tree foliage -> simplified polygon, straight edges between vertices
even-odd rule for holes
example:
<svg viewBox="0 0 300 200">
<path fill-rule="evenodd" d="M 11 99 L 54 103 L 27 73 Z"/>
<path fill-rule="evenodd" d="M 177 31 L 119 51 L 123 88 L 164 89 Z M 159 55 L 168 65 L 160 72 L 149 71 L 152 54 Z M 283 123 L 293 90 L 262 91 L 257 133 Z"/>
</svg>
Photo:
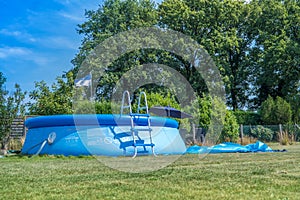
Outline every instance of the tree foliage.
<svg viewBox="0 0 300 200">
<path fill-rule="evenodd" d="M 107 0 L 95 11 L 86 11 L 86 21 L 78 26 L 78 33 L 84 36 L 78 53 L 73 60 L 74 67 L 71 71 L 74 79 L 80 66 L 91 50 L 106 39 L 121 32 L 143 27 L 155 26 L 164 29 L 171 29 L 182 33 L 196 40 L 210 55 L 219 69 L 225 84 L 227 101 L 227 106 L 235 111 L 244 109 L 253 110 L 258 110 L 269 96 L 275 98 L 279 97 L 290 103 L 292 107 L 292 120 L 299 123 L 299 119 L 300 65 L 300 2 L 293 0 L 282 1 L 278 0 L 260 0 L 244 1 L 226 0 L 222 1 L 216 0 L 164 0 L 157 6 L 152 0 Z M 209 92 L 201 76 L 190 63 L 174 53 L 156 49 L 140 49 L 122 55 L 109 66 L 97 84 L 97 101 L 105 102 L 110 101 L 112 92 L 115 85 L 125 73 L 134 67 L 149 63 L 158 63 L 166 65 L 181 73 L 200 97 L 207 97 Z M 70 112 L 70 90 L 58 89 L 65 85 L 57 82 L 55 88 L 49 88 L 43 83 L 37 83 L 37 90 L 30 95 L 37 103 L 31 105 L 30 113 L 41 113 L 45 114 Z M 206 108 L 209 103 L 203 105 L 199 122 L 202 126 L 207 126 L 208 116 L 213 116 Z M 163 89 L 154 85 L 147 85 L 143 88 L 149 92 L 159 93 L 166 96 L 167 92 Z M 65 90 L 65 97 L 59 97 L 60 92 Z M 278 116 L 282 123 L 287 121 Z M 60 100 L 53 100 L 53 98 L 60 98 Z M 276 123 L 272 120 L 268 122 Z"/>
<path fill-rule="evenodd" d="M 55 83 L 53 83 L 50 88 L 45 81 L 35 82 L 35 89 L 28 94 L 33 101 L 28 103 L 29 113 L 32 115 L 47 115 L 62 114 L 66 114 L 73 113 L 72 107 L 72 103 L 74 83 L 72 71 L 62 76 L 57 78 Z"/>
<path fill-rule="evenodd" d="M 237 142 L 239 137 L 239 126 L 236 119 L 234 115 L 231 111 L 226 111 L 224 126 L 224 127 L 221 133 L 219 141 L 222 142 Z"/>
<path fill-rule="evenodd" d="M 15 90 L 11 95 L 4 87 L 4 85 L 6 81 L 6 79 L 2 73 L 1 71 L 0 74 L 0 143 L 0 148 L 6 150 L 10 139 L 11 126 L 14 119 L 19 115 L 20 115 L 24 114 L 25 110 L 25 105 L 24 107 L 23 101 L 25 97 L 25 93 L 23 92 L 18 84 L 15 84 Z"/>
<path fill-rule="evenodd" d="M 292 111 L 292 121 L 295 123 L 300 123 L 300 91 L 298 94 L 289 98 L 288 101 L 290 103 Z"/>
<path fill-rule="evenodd" d="M 269 124 L 273 125 L 278 124 L 287 124 L 291 122 L 292 116 L 292 110 L 290 104 L 282 98 L 280 97 L 276 97 L 276 99 L 273 99 L 270 95 L 264 103 L 263 101 L 260 112 L 264 124 Z"/>
<path fill-rule="evenodd" d="M 198 97 L 194 100 L 192 104 L 187 110 L 187 112 L 193 115 L 192 123 L 193 123 L 209 131 L 205 138 L 208 143 L 213 143 L 227 141 L 233 141 L 236 139 L 230 135 L 236 135 L 239 132 L 235 132 L 237 124 L 235 117 L 230 113 L 226 113 L 228 112 L 226 106 L 221 98 L 215 97 L 214 98 L 209 95 L 202 94 L 202 97 Z"/>
<path fill-rule="evenodd" d="M 256 83 L 257 87 L 257 104 L 259 105 L 268 98 L 268 94 L 274 98 L 278 96 L 287 99 L 291 96 L 295 95 L 300 91 L 298 86 L 300 77 L 300 62 L 299 58 L 300 54 L 300 13 L 300 2 L 291 0 L 287 1 L 279 1 L 273 0 L 271 1 L 261 1 L 260 4 L 261 11 L 256 26 L 260 32 L 257 36 L 256 43 L 257 54 L 259 55 L 257 62 L 258 65 L 256 73 L 257 81 Z"/>
<path fill-rule="evenodd" d="M 235 115 L 238 124 L 251 125 L 262 124 L 260 114 L 256 112 L 250 111 L 237 110 L 232 113 Z"/>
<path fill-rule="evenodd" d="M 212 0 L 213 1 L 201 0 L 194 1 L 186 0 L 164 0 L 157 8 L 152 1 L 138 1 L 130 0 L 124 1 L 110 0 L 105 2 L 97 11 L 87 11 L 86 15 L 88 20 L 79 26 L 78 32 L 85 36 L 79 53 L 72 62 L 79 67 L 89 50 L 107 38 L 117 33 L 139 27 L 145 27 L 154 25 L 175 30 L 190 36 L 202 45 L 213 58 L 219 68 L 226 86 L 228 105 L 235 110 L 243 108 L 258 108 L 268 95 L 275 97 L 279 96 L 286 99 L 299 91 L 299 52 L 299 25 L 300 21 L 299 12 L 299 1 L 280 1 L 276 0 L 264 1 L 253 0 L 249 2 L 228 0 L 224 1 Z M 158 62 L 172 67 L 183 74 L 191 83 L 196 91 L 200 94 L 207 91 L 201 77 L 191 71 L 190 63 L 186 63 L 179 57 L 168 52 L 163 52 L 148 49 L 129 53 L 120 58 L 101 80 L 99 84 L 106 91 L 102 96 L 106 97 L 113 87 L 113 83 L 126 71 L 132 67 L 149 62 Z"/>
<path fill-rule="evenodd" d="M 154 2 L 147 0 L 136 1 L 132 0 L 120 1 L 122 0 L 108 0 L 104 2 L 102 7 L 100 7 L 95 11 L 87 11 L 86 16 L 88 20 L 78 26 L 78 33 L 83 35 L 84 37 L 79 53 L 75 57 L 72 62 L 75 66 L 74 72 L 76 72 L 91 50 L 106 39 L 118 33 L 136 28 L 152 26 L 157 24 L 158 18 Z M 141 51 L 130 52 L 122 56 L 116 61 L 105 71 L 105 75 L 101 77 L 98 86 L 100 89 L 96 91 L 98 100 L 102 98 L 108 101 L 111 97 L 111 94 L 115 84 L 121 77 L 124 72 L 128 71 L 131 67 L 140 65 L 141 64 L 155 62 L 158 58 L 148 50 L 139 50 Z"/>
<path fill-rule="evenodd" d="M 189 35 L 201 44 L 210 54 L 219 68 L 226 86 L 228 103 L 234 110 L 247 105 L 247 96 L 251 92 L 249 89 L 251 80 L 249 64 L 249 50 L 254 37 L 254 35 L 248 30 L 252 22 L 253 18 L 249 18 L 250 12 L 253 12 L 248 4 L 245 4 L 241 1 L 217 1 L 219 0 L 208 1 L 204 0 L 198 1 L 165 0 L 160 6 L 161 20 L 162 21 L 161 26 L 173 29 Z M 174 21 L 174 16 L 176 12 L 176 18 L 181 19 L 178 26 Z"/>
</svg>

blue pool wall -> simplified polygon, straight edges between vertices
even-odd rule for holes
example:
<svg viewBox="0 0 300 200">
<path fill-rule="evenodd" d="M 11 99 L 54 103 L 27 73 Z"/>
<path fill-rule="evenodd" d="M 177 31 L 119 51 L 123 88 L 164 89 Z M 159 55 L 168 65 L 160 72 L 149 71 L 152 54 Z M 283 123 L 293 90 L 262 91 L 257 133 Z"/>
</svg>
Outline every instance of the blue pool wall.
<svg viewBox="0 0 300 200">
<path fill-rule="evenodd" d="M 34 154 L 39 151 L 43 142 L 49 137 L 49 134 L 55 134 L 56 136 L 52 144 L 46 143 L 39 154 L 62 155 L 72 155 L 76 156 L 81 155 L 93 155 L 116 156 L 129 155 L 133 154 L 134 150 L 132 146 L 126 147 L 126 151 L 120 147 L 121 139 L 116 139 L 115 135 L 124 132 L 130 132 L 130 116 L 122 115 L 99 114 L 97 115 L 65 115 L 43 116 L 31 118 L 26 120 L 25 124 L 28 129 L 24 145 L 22 149 L 22 154 Z M 154 117 L 150 117 L 152 132 L 153 143 L 155 144 L 155 152 L 158 154 L 181 154 L 185 153 L 186 147 L 179 133 L 177 121 L 168 118 Z M 147 125 L 147 117 L 138 117 L 134 121 L 137 126 L 143 127 Z M 150 143 L 148 133 L 139 133 L 146 143 Z M 151 150 L 149 149 L 148 153 L 151 154 Z"/>
</svg>

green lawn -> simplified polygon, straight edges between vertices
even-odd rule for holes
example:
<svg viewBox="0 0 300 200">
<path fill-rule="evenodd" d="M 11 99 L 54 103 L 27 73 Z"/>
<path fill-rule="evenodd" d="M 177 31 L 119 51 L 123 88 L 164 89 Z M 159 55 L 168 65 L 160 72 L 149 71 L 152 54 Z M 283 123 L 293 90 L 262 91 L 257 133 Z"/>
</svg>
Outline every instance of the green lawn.
<svg viewBox="0 0 300 200">
<path fill-rule="evenodd" d="M 288 152 L 269 153 L 223 154 L 206 155 L 203 159 L 197 155 L 185 155 L 169 166 L 153 172 L 141 173 L 127 173 L 112 169 L 106 166 L 93 157 L 34 157 L 30 158 L 14 156 L 0 158 L 0 199 L 124 199 L 246 199 L 300 199 L 300 144 L 282 147 L 274 144 L 270 146 L 279 149 L 286 148 Z M 150 157 L 138 157 L 142 161 L 156 158 Z M 111 158 L 116 160 L 125 158 Z"/>
</svg>

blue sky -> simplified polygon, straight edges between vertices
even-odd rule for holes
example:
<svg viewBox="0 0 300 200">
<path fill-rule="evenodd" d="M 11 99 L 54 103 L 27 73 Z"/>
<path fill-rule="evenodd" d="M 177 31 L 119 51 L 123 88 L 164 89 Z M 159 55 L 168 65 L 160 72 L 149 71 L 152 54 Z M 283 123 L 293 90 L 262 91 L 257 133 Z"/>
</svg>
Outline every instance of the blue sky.
<svg viewBox="0 0 300 200">
<path fill-rule="evenodd" d="M 80 46 L 82 37 L 76 32 L 77 24 L 81 24 L 86 20 L 84 14 L 85 10 L 96 10 L 102 2 L 101 0 L 9 0 L 0 0 L 0 70 L 7 79 L 6 84 L 6 90 L 13 91 L 15 82 L 21 85 L 22 90 L 31 91 L 34 89 L 34 82 L 44 80 L 50 85 L 54 82 L 56 77 L 62 75 L 63 71 L 66 71 L 72 68 L 72 64 L 70 62 L 78 51 Z"/>
</svg>

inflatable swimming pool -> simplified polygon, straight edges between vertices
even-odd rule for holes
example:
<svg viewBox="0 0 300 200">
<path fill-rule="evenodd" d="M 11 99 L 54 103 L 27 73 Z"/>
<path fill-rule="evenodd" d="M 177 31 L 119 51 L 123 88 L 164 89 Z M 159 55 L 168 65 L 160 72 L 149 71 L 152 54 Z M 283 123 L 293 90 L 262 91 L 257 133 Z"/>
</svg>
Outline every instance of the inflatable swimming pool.
<svg viewBox="0 0 300 200">
<path fill-rule="evenodd" d="M 62 155 L 68 156 L 72 155 L 76 156 L 81 155 L 93 155 L 116 156 L 126 155 L 130 156 L 134 155 L 136 149 L 139 154 L 153 154 L 150 147 L 154 147 L 155 154 L 182 154 L 186 152 L 186 147 L 178 131 L 178 124 L 175 120 L 167 118 L 148 116 L 143 115 L 137 116 L 121 115 L 100 114 L 96 115 L 63 115 L 43 116 L 26 119 L 25 125 L 28 129 L 22 151 L 23 154 L 39 154 Z M 135 128 L 135 145 L 133 145 L 133 139 L 132 135 L 133 127 L 132 122 Z M 148 127 L 148 117 L 151 123 L 151 128 Z M 149 137 L 149 129 L 151 132 L 152 138 Z"/>
</svg>

